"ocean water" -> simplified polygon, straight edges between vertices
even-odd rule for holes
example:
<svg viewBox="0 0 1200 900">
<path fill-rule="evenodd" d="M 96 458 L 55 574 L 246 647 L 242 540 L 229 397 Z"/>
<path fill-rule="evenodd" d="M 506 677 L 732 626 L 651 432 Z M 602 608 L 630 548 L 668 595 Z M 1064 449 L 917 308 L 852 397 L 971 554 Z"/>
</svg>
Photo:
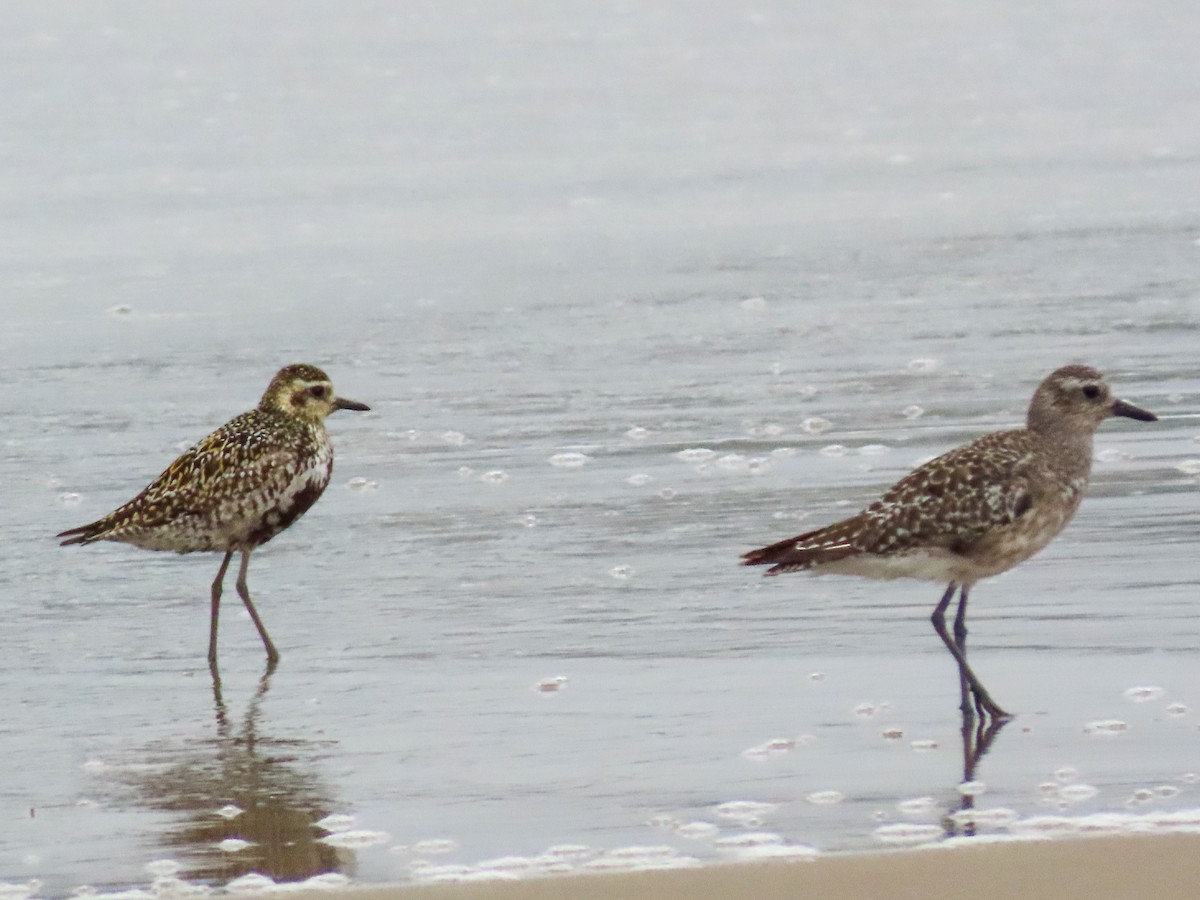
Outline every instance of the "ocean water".
<svg viewBox="0 0 1200 900">
<path fill-rule="evenodd" d="M 1193 7 L 952 5 L 638 4 L 218 3 L 189 7 L 46 3 L 0 10 L 1 351 L 0 534 L 6 716 L 0 718 L 0 881 L 42 897 L 192 883 L 254 887 L 252 872 L 279 881 L 406 881 L 869 849 L 963 834 L 964 768 L 983 835 L 1188 824 L 1199 804 L 1196 504 L 1200 460 L 1199 267 Z M 1044 554 L 972 592 L 971 661 L 1014 720 L 996 734 L 962 731 L 953 664 L 927 622 L 940 586 L 798 575 L 769 580 L 736 564 L 740 552 L 852 513 L 918 462 L 990 430 L 1017 425 L 1040 378 L 1071 360 L 1106 370 L 1119 395 L 1161 415 L 1156 425 L 1114 419 L 1098 433 L 1093 484 L 1074 523 Z M 325 366 L 341 393 L 373 407 L 329 419 L 338 460 L 328 493 L 298 524 L 253 556 L 249 587 L 283 658 L 273 673 L 230 584 L 222 624 L 219 678 L 206 665 L 208 589 L 220 559 L 148 553 L 119 545 L 59 548 L 54 533 L 98 517 L 136 493 L 182 449 L 256 401 L 275 369 L 294 360 Z"/>
</svg>

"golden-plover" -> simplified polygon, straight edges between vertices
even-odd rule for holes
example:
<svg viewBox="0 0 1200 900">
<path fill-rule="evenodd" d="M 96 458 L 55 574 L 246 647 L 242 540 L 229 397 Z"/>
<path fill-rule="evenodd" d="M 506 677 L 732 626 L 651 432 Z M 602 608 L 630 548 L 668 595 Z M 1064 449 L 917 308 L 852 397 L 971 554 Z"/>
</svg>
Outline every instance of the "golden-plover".
<svg viewBox="0 0 1200 900">
<path fill-rule="evenodd" d="M 103 540 L 127 543 L 146 549 L 180 552 L 223 551 L 225 555 L 211 589 L 211 616 L 208 660 L 216 665 L 218 618 L 223 580 L 234 552 L 242 553 L 236 588 L 260 635 L 271 665 L 280 658 L 250 598 L 246 578 L 251 552 L 287 528 L 316 502 L 330 481 L 334 452 L 323 421 L 334 410 L 369 410 L 367 405 L 335 396 L 329 377 L 319 368 L 301 363 L 283 367 L 271 381 L 256 408 L 237 416 L 181 455 L 136 497 L 95 522 L 59 533 L 63 545 L 90 543 Z"/>
<path fill-rule="evenodd" d="M 862 576 L 875 579 L 914 578 L 949 583 L 932 615 L 933 626 L 959 666 L 962 712 L 972 714 L 971 706 L 982 715 L 1008 719 L 1008 714 L 994 702 L 967 662 L 965 618 L 968 594 L 978 580 L 999 574 L 1038 553 L 1067 525 L 1079 506 L 1091 471 L 1094 433 L 1101 422 L 1113 415 L 1154 422 L 1155 415 L 1114 397 L 1099 371 L 1082 365 L 1069 365 L 1052 372 L 1034 392 L 1024 429 L 996 432 L 949 451 L 909 473 L 863 511 L 847 519 L 743 554 L 743 565 L 770 565 L 767 576 L 797 570 Z M 953 636 L 946 631 L 945 612 L 958 589 L 959 599 Z"/>
</svg>

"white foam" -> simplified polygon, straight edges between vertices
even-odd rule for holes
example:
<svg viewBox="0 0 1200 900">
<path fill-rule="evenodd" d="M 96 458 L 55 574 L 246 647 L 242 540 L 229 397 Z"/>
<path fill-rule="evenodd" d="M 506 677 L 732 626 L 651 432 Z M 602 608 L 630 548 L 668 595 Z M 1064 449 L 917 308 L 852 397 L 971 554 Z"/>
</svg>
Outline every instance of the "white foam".
<svg viewBox="0 0 1200 900">
<path fill-rule="evenodd" d="M 813 416 L 802 421 L 801 426 L 802 430 L 811 434 L 819 434 L 827 432 L 833 427 L 833 423 L 829 420 L 825 418 L 817 416 Z"/>
<path fill-rule="evenodd" d="M 349 849 L 362 849 L 390 841 L 390 835 L 385 832 L 360 829 L 354 830 L 338 831 L 319 839 L 319 841 L 333 847 Z"/>
<path fill-rule="evenodd" d="M 714 814 L 719 818 L 736 821 L 759 820 L 765 816 L 769 815 L 777 810 L 777 805 L 765 802 L 742 800 L 740 801 L 728 801 L 718 805 L 714 809 Z"/>
<path fill-rule="evenodd" d="M 917 752 L 928 752 L 937 749 L 939 745 L 936 740 L 928 739 L 921 739 L 910 741 L 910 748 Z"/>
<path fill-rule="evenodd" d="M 704 840 L 712 838 L 719 834 L 719 827 L 713 823 L 702 821 L 694 821 L 678 825 L 674 830 L 680 837 L 691 840 Z"/>
<path fill-rule="evenodd" d="M 921 417 L 925 414 L 925 409 L 918 405 L 909 405 L 902 410 L 902 414 L 906 419 L 915 420 Z"/>
<path fill-rule="evenodd" d="M 923 825 L 900 823 L 881 826 L 873 831 L 873 837 L 882 842 L 895 845 L 914 845 L 937 840 L 943 836 L 944 832 L 942 826 L 930 824 Z"/>
<path fill-rule="evenodd" d="M 568 680 L 567 676 L 561 675 L 544 678 L 534 684 L 534 690 L 540 693 L 554 693 L 559 691 L 567 684 Z"/>
<path fill-rule="evenodd" d="M 412 853 L 419 855 L 440 855 L 450 853 L 460 848 L 459 843 L 452 839 L 440 838 L 438 839 L 424 839 L 413 844 L 410 849 Z"/>
<path fill-rule="evenodd" d="M 229 804 L 216 811 L 216 815 L 226 819 L 232 819 L 243 814 L 244 810 L 235 805 Z"/>
<path fill-rule="evenodd" d="M 548 461 L 553 466 L 561 468 L 577 468 L 582 466 L 591 461 L 592 457 L 580 452 L 561 452 L 551 456 Z"/>
<path fill-rule="evenodd" d="M 960 783 L 956 788 L 961 795 L 974 797 L 982 794 L 987 791 L 987 786 L 983 781 L 977 780 L 973 780 Z"/>
<path fill-rule="evenodd" d="M 458 431 L 448 430 L 440 436 L 441 441 L 446 444 L 452 446 L 462 446 L 466 444 L 468 440 L 464 434 Z"/>
<path fill-rule="evenodd" d="M 236 853 L 256 845 L 253 842 L 248 841 L 238 838 L 231 837 L 223 840 L 216 845 L 219 850 L 228 853 Z"/>
<path fill-rule="evenodd" d="M 680 460 L 687 462 L 704 462 L 716 456 L 716 452 L 707 448 L 689 448 L 677 452 L 676 455 Z"/>
<path fill-rule="evenodd" d="M 1007 828 L 1020 817 L 1016 810 L 1000 807 L 958 810 L 950 815 L 951 820 L 960 825 L 973 825 L 992 828 Z"/>
<path fill-rule="evenodd" d="M 480 476 L 480 480 L 486 483 L 496 485 L 500 484 L 508 480 L 508 474 L 502 470 L 493 470 L 485 473 Z"/>
<path fill-rule="evenodd" d="M 231 893 L 254 893 L 272 890 L 277 887 L 277 883 L 269 877 L 255 872 L 251 872 L 227 883 L 224 887 L 225 891 Z"/>
<path fill-rule="evenodd" d="M 641 426 L 634 426 L 625 432 L 626 437 L 635 440 L 643 440 L 648 437 L 651 433 L 649 430 Z"/>
<path fill-rule="evenodd" d="M 576 862 L 592 858 L 597 855 L 597 851 L 589 846 L 581 844 L 559 844 L 547 848 L 543 855 L 564 862 Z"/>
<path fill-rule="evenodd" d="M 1129 726 L 1126 722 L 1116 719 L 1106 719 L 1085 723 L 1084 728 L 1085 733 L 1099 735 L 1111 736 L 1121 734 L 1128 730 Z"/>
<path fill-rule="evenodd" d="M 626 565 L 619 565 L 612 568 L 609 573 L 612 578 L 619 580 L 628 580 L 634 573 L 633 567 Z"/>
<path fill-rule="evenodd" d="M 1123 692 L 1123 696 L 1128 700 L 1139 703 L 1147 702 L 1157 699 L 1162 696 L 1164 692 L 1164 688 L 1157 686 L 1136 686 L 1127 689 Z"/>
<path fill-rule="evenodd" d="M 811 792 L 805 796 L 806 802 L 815 805 L 834 805 L 840 803 L 844 800 L 845 796 L 842 792 L 833 789 Z"/>
<path fill-rule="evenodd" d="M 357 822 L 354 816 L 346 814 L 330 814 L 314 823 L 314 826 L 322 829 L 328 832 L 335 832 L 349 830 Z"/>
<path fill-rule="evenodd" d="M 923 796 L 899 801 L 896 805 L 898 811 L 907 816 L 924 816 L 929 814 L 938 808 L 935 799 L 929 796 Z"/>
<path fill-rule="evenodd" d="M 843 445 L 839 444 L 830 444 L 820 449 L 819 452 L 822 456 L 833 458 L 845 456 L 847 452 L 847 448 Z"/>
<path fill-rule="evenodd" d="M 654 481 L 653 476 L 645 473 L 637 473 L 627 478 L 626 481 L 629 485 L 637 487 L 646 485 Z"/>
<path fill-rule="evenodd" d="M 1167 714 L 1173 717 L 1181 717 L 1185 715 L 1189 712 L 1189 708 L 1185 704 L 1178 702 L 1174 702 L 1166 706 L 1165 711 Z"/>
<path fill-rule="evenodd" d="M 1192 475 L 1200 474 L 1200 459 L 1191 458 L 1180 462 L 1174 467 L 1179 471 L 1185 474 Z"/>
</svg>

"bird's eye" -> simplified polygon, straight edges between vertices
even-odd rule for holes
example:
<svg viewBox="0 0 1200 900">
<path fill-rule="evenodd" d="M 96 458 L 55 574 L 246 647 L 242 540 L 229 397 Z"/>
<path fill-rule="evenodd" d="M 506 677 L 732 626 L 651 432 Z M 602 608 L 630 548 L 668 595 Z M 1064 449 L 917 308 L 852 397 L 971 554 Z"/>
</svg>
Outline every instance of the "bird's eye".
<svg viewBox="0 0 1200 900">
<path fill-rule="evenodd" d="M 327 393 L 327 388 L 323 385 L 314 385 L 309 389 L 309 393 L 316 398 L 324 398 Z"/>
<path fill-rule="evenodd" d="M 1097 399 L 1101 394 L 1101 389 L 1096 385 L 1089 384 L 1083 387 L 1082 390 L 1083 395 L 1088 399 L 1093 400 Z"/>
</svg>

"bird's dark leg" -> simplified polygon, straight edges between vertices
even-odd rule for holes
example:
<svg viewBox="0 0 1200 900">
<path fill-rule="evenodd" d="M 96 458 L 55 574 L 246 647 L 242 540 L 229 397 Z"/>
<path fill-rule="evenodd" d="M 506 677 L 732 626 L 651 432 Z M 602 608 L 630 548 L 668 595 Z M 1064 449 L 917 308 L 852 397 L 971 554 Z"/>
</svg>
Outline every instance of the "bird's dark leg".
<svg viewBox="0 0 1200 900">
<path fill-rule="evenodd" d="M 945 612 L 958 586 L 952 581 L 930 617 L 935 630 L 958 664 L 960 675 L 960 685 L 964 680 L 975 700 L 974 705 L 980 714 L 999 719 L 1007 719 L 1012 717 L 992 700 L 986 689 L 972 671 L 969 665 L 964 651 L 946 629 L 945 620 Z M 964 713 L 969 712 L 971 704 L 964 692 L 960 707 Z"/>
<path fill-rule="evenodd" d="M 246 579 L 250 555 L 250 550 L 243 550 L 236 587 L 259 633 L 267 653 L 269 663 L 273 664 L 278 662 L 280 656 L 269 636 L 250 598 Z"/>
<path fill-rule="evenodd" d="M 965 584 L 960 589 L 953 634 L 955 642 L 965 658 L 967 654 L 967 629 L 965 623 L 969 589 Z M 983 711 L 978 704 L 978 698 L 973 696 L 968 681 L 960 668 L 960 692 L 961 698 L 960 707 L 963 711 L 964 716 L 971 715 L 971 706 L 970 699 L 974 701 L 974 709 L 983 717 Z"/>
<path fill-rule="evenodd" d="M 222 594 L 223 580 L 231 560 L 233 550 L 227 551 L 211 588 L 210 639 L 208 653 L 208 658 L 211 668 L 215 667 L 217 656 L 217 639 L 220 601 Z"/>
</svg>

